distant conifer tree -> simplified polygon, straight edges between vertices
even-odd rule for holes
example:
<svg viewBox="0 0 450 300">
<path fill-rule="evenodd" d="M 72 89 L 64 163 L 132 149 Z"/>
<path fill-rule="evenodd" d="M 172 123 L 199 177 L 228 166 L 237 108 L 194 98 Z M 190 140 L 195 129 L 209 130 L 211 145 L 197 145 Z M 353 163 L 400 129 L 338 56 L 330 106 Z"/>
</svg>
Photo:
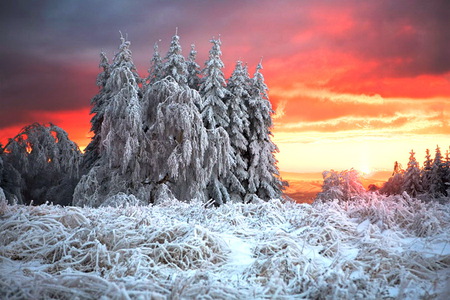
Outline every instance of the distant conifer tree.
<svg viewBox="0 0 450 300">
<path fill-rule="evenodd" d="M 388 180 L 382 187 L 380 190 L 381 193 L 388 195 L 394 195 L 401 194 L 403 190 L 404 180 L 404 171 L 401 166 L 398 162 L 395 162 L 394 166 L 394 170 L 391 177 Z"/>
<path fill-rule="evenodd" d="M 450 151 L 448 150 L 446 151 L 445 164 L 445 180 L 446 190 L 447 196 L 450 196 Z M 449 148 L 450 150 L 450 147 Z"/>
<path fill-rule="evenodd" d="M 431 168 L 430 175 L 430 179 L 429 194 L 434 198 L 439 198 L 447 195 L 446 191 L 445 178 L 445 164 L 443 163 L 442 156 L 439 146 L 437 146 L 434 159 Z"/>
<path fill-rule="evenodd" d="M 424 192 L 428 193 L 430 189 L 431 181 L 431 172 L 433 161 L 431 157 L 429 149 L 426 149 L 426 159 L 424 162 L 423 167 L 421 171 L 421 177 L 422 187 L 424 191 Z"/>
<path fill-rule="evenodd" d="M 415 158 L 415 154 L 413 150 L 411 150 L 407 169 L 406 170 L 404 177 L 403 186 L 403 191 L 407 192 L 411 197 L 417 197 L 418 194 L 423 192 L 420 175 L 420 170 L 419 165 Z"/>
</svg>

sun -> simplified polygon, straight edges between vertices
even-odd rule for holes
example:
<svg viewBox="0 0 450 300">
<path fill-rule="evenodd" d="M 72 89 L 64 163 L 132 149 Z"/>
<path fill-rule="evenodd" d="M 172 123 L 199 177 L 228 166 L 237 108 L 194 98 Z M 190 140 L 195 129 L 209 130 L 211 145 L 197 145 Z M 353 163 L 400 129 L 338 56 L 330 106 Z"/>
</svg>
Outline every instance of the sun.
<svg viewBox="0 0 450 300">
<path fill-rule="evenodd" d="M 366 175 L 371 173 L 372 171 L 369 166 L 365 165 L 363 167 L 362 165 L 359 169 L 359 171 L 363 174 L 361 175 Z"/>
</svg>

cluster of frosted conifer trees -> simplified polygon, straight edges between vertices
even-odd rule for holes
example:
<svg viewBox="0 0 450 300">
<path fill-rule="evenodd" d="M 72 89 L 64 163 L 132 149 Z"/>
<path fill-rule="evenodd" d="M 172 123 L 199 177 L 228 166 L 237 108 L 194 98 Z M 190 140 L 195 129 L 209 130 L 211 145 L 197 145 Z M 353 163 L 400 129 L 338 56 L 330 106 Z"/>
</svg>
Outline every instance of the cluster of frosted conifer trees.
<svg viewBox="0 0 450 300">
<path fill-rule="evenodd" d="M 226 81 L 222 71 L 224 65 L 221 59 L 221 39 L 213 39 L 209 57 L 202 70 L 196 60 L 196 50 L 192 45 L 188 58 L 183 57 L 178 35 L 174 34 L 167 55 L 161 56 L 156 43 L 147 78 L 140 78 L 133 62 L 129 41 L 122 37 L 120 47 L 111 63 L 102 52 L 100 66 L 102 70 L 97 79 L 99 93 L 91 100 L 92 108 L 91 129 L 94 135 L 83 156 L 77 147 L 66 143 L 73 151 L 67 152 L 65 157 L 77 172 L 53 164 L 51 156 L 42 149 L 59 153 L 55 146 L 65 143 L 50 132 L 45 135 L 49 141 L 38 144 L 29 140 L 30 133 L 50 128 L 38 124 L 22 132 L 5 147 L 2 155 L 10 168 L 14 169 L 17 160 L 23 161 L 20 170 L 8 170 L 18 176 L 12 182 L 2 185 L 6 193 L 22 202 L 31 197 L 24 190 L 23 174 L 28 174 L 30 155 L 42 156 L 41 163 L 55 169 L 52 181 L 70 177 L 72 185 L 66 189 L 73 192 L 73 204 L 97 206 L 123 200 L 155 203 L 162 199 L 173 198 L 185 201 L 196 199 L 218 205 L 231 201 L 247 202 L 260 199 L 267 200 L 280 197 L 283 189 L 274 154 L 278 149 L 271 139 L 272 111 L 263 77 L 259 63 L 253 77 L 249 76 L 246 65 L 238 61 L 230 78 Z M 47 194 L 37 198 L 44 200 Z M 15 154 L 21 156 L 15 160 Z"/>
<path fill-rule="evenodd" d="M 403 170 L 397 162 L 395 165 L 393 175 L 383 186 L 380 190 L 380 192 L 390 195 L 391 194 L 401 194 L 402 192 L 406 192 L 413 197 L 419 197 L 423 194 L 428 200 L 429 198 L 438 199 L 444 197 L 450 196 L 450 154 L 448 149 L 444 159 L 439 146 L 436 147 L 434 160 L 432 159 L 429 149 L 427 149 L 424 163 L 422 169 L 416 159 L 414 151 L 411 150 L 408 164 L 406 170 Z"/>
<path fill-rule="evenodd" d="M 438 145 L 436 149 L 434 159 L 431 158 L 430 151 L 426 149 L 426 159 L 421 169 L 415 157 L 415 152 L 411 150 L 408 164 L 406 170 L 402 169 L 401 165 L 396 162 L 394 168 L 393 174 L 385 184 L 380 188 L 373 185 L 369 186 L 369 191 L 378 191 L 382 194 L 391 195 L 397 195 L 406 192 L 409 196 L 423 200 L 448 200 L 444 198 L 450 196 L 450 153 L 448 149 L 444 158 Z M 356 197 L 361 197 L 365 192 L 357 171 L 352 169 L 340 172 L 337 172 L 332 170 L 323 172 L 323 180 L 322 192 L 317 195 L 317 200 L 322 201 L 327 201 L 335 199 L 342 201 L 349 201 Z"/>
</svg>

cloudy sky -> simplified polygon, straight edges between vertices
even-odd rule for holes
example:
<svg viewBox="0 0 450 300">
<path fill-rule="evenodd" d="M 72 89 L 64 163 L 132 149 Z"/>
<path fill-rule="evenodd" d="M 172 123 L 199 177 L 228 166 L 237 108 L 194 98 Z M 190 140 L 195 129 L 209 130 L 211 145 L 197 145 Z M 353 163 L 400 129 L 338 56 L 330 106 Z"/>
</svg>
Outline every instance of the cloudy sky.
<svg viewBox="0 0 450 300">
<path fill-rule="evenodd" d="M 71 138 L 83 148 L 89 141 L 89 101 L 97 91 L 95 80 L 98 71 L 99 53 L 102 49 L 112 59 L 119 43 L 119 30 L 127 35 L 132 44 L 133 58 L 140 74 L 145 77 L 153 51 L 153 44 L 160 39 L 160 50 L 164 53 L 177 26 L 185 56 L 192 42 L 197 46 L 199 64 L 203 65 L 210 47 L 209 38 L 221 36 L 226 76 L 230 74 L 237 59 L 247 62 L 252 73 L 258 61 L 263 57 L 264 73 L 275 115 L 274 139 L 281 151 L 278 156 L 280 168 L 285 171 L 308 172 L 326 169 L 345 169 L 353 167 L 364 171 L 391 168 L 396 159 L 405 166 L 412 147 L 416 151 L 419 162 L 423 161 L 425 148 L 434 149 L 438 143 L 445 151 L 450 144 L 450 1 L 397 0 L 387 1 L 199 1 L 63 1 L 0 1 L 0 141 L 4 143 L 25 125 L 34 122 L 53 122 L 68 131 Z"/>
</svg>

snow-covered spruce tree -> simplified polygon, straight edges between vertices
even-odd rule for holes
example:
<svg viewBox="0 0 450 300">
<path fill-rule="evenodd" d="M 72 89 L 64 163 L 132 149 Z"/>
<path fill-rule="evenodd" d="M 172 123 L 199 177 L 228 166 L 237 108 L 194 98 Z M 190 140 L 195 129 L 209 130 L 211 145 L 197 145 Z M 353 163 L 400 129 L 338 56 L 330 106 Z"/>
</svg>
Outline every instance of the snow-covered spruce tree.
<svg viewBox="0 0 450 300">
<path fill-rule="evenodd" d="M 247 70 L 239 60 L 228 82 L 227 88 L 229 92 L 226 98 L 226 103 L 228 107 L 228 115 L 230 120 L 226 129 L 229 136 L 235 162 L 227 176 L 227 185 L 231 195 L 241 201 L 244 199 L 248 182 L 248 163 L 246 155 L 248 151 L 248 141 L 246 137 L 249 135 L 249 117 L 246 103 L 249 101 L 248 84 L 250 79 Z"/>
<path fill-rule="evenodd" d="M 105 53 L 101 51 L 100 56 L 100 61 L 99 68 L 102 68 L 102 72 L 97 76 L 97 85 L 100 89 L 99 93 L 94 96 L 91 100 L 91 113 L 93 116 L 91 119 L 91 131 L 93 135 L 91 142 L 86 147 L 82 162 L 82 166 L 83 172 L 87 172 L 98 159 L 99 158 L 100 140 L 100 132 L 104 115 L 104 111 L 106 104 L 113 94 L 113 91 L 107 89 L 106 86 L 107 81 L 110 75 L 110 66 Z"/>
<path fill-rule="evenodd" d="M 121 192 L 123 193 L 139 195 L 143 188 L 142 183 L 141 161 L 145 160 L 146 153 L 142 145 L 145 139 L 142 127 L 141 107 L 139 96 L 138 78 L 132 58 L 130 43 L 121 35 L 121 44 L 112 64 L 109 77 L 106 83 L 106 88 L 111 92 L 110 97 L 105 105 L 102 125 L 99 133 L 100 141 L 99 158 L 87 174 L 82 177 L 74 192 L 73 203 L 77 205 L 99 206 L 109 197 Z"/>
<path fill-rule="evenodd" d="M 17 199 L 19 203 L 28 204 L 32 201 L 36 204 L 42 204 L 48 201 L 56 204 L 69 205 L 72 199 L 72 194 L 79 177 L 79 168 L 81 157 L 81 153 L 77 145 L 69 139 L 67 134 L 64 130 L 53 124 L 45 125 L 34 123 L 23 128 L 17 136 L 9 140 L 8 144 L 1 150 L 3 163 L 3 178 L 1 186 L 9 200 Z"/>
<path fill-rule="evenodd" d="M 201 75 L 200 67 L 196 61 L 197 51 L 195 50 L 195 46 L 196 45 L 192 44 L 189 56 L 187 60 L 187 82 L 189 87 L 196 90 L 199 90 L 200 86 L 200 73 Z"/>
<path fill-rule="evenodd" d="M 153 56 L 151 60 L 151 66 L 149 70 L 148 71 L 149 74 L 146 80 L 148 84 L 153 84 L 163 78 L 163 63 L 159 50 L 158 42 L 155 42 L 154 47 L 154 52 Z"/>
<path fill-rule="evenodd" d="M 204 166 L 212 171 L 210 179 L 206 191 L 206 197 L 209 199 L 214 199 L 215 204 L 219 205 L 230 200 L 230 197 L 226 185 L 227 180 L 226 176 L 230 167 L 234 162 L 233 153 L 228 136 L 225 130 L 228 126 L 229 122 L 227 107 L 224 100 L 228 93 L 224 76 L 222 69 L 224 65 L 220 57 L 222 53 L 220 49 L 221 44 L 220 40 L 213 39 L 210 41 L 213 45 L 209 53 L 209 58 L 205 63 L 205 67 L 203 71 L 203 81 L 200 87 L 200 93 L 202 97 L 200 107 L 203 122 L 207 130 L 208 138 L 210 145 L 207 155 L 208 163 Z M 217 162 L 210 163 L 213 156 Z"/>
<path fill-rule="evenodd" d="M 441 151 L 439 146 L 437 146 L 435 154 L 435 158 L 434 158 L 430 173 L 430 178 L 429 195 L 434 198 L 439 198 L 443 197 L 447 195 L 446 191 L 445 178 L 445 164 L 443 163 Z"/>
<path fill-rule="evenodd" d="M 190 200 L 197 197 L 203 198 L 201 194 L 205 188 L 211 172 L 205 166 L 205 158 L 209 145 L 208 136 L 200 114 L 194 103 L 201 101 L 198 92 L 187 87 L 183 87 L 171 77 L 166 77 L 154 85 L 151 98 L 155 99 L 162 98 L 157 106 L 156 117 L 154 124 L 148 131 L 150 146 L 152 154 L 150 164 L 152 168 L 145 182 L 151 186 L 153 202 L 158 201 L 158 196 L 162 192 L 171 194 L 179 200 Z"/>
<path fill-rule="evenodd" d="M 433 161 L 431 158 L 431 155 L 429 149 L 426 149 L 426 159 L 424 162 L 423 167 L 421 171 L 421 181 L 423 190 L 425 193 L 429 193 L 431 182 L 431 172 Z"/>
<path fill-rule="evenodd" d="M 253 78 L 248 106 L 250 127 L 248 139 L 249 143 L 247 156 L 249 161 L 248 176 L 249 176 L 247 202 L 256 196 L 263 200 L 267 200 L 280 197 L 285 184 L 280 178 L 276 159 L 274 154 L 279 151 L 276 145 L 272 142 L 271 137 L 272 120 L 271 115 L 273 112 L 268 97 L 267 91 L 268 89 L 264 81 L 264 77 L 260 71 L 263 64 L 259 63 Z"/>
<path fill-rule="evenodd" d="M 162 75 L 163 78 L 169 76 L 171 76 L 177 83 L 183 87 L 187 86 L 187 68 L 185 59 L 182 55 L 182 49 L 179 40 L 180 38 L 176 32 L 171 41 L 170 47 L 165 57 L 165 60 L 163 64 Z"/>
<path fill-rule="evenodd" d="M 420 170 L 419 165 L 416 159 L 415 158 L 415 154 L 413 150 L 411 150 L 407 169 L 406 170 L 404 177 L 403 186 L 403 191 L 407 192 L 411 197 L 417 197 L 418 194 L 423 192 L 422 186 L 421 185 Z"/>
<path fill-rule="evenodd" d="M 209 54 L 209 58 L 205 63 L 205 67 L 203 70 L 203 80 L 199 90 L 202 97 L 201 110 L 203 120 L 207 129 L 212 129 L 220 127 L 225 128 L 229 125 L 229 118 L 227 112 L 227 105 L 223 102 L 228 93 L 226 87 L 226 83 L 223 72 L 224 65 L 220 57 L 221 57 L 222 53 L 220 48 L 221 44 L 220 38 L 219 40 L 213 39 L 209 41 L 213 44 Z"/>
</svg>

